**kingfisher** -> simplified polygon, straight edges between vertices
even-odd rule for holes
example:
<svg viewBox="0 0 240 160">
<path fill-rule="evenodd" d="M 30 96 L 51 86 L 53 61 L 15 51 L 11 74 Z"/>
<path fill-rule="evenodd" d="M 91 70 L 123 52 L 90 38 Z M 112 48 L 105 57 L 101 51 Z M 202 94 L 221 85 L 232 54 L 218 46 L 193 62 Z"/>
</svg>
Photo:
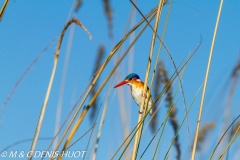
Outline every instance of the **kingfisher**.
<svg viewBox="0 0 240 160">
<path fill-rule="evenodd" d="M 131 94 L 134 100 L 139 107 L 141 106 L 142 98 L 143 97 L 145 97 L 145 103 L 147 103 L 148 98 L 149 98 L 148 105 L 148 110 L 150 109 L 149 115 L 150 114 L 151 116 L 152 112 L 152 99 L 150 91 L 148 87 L 147 88 L 147 94 L 143 95 L 144 83 L 145 82 L 142 82 L 140 78 L 137 74 L 133 73 L 132 73 L 125 77 L 124 81 L 123 81 L 117 84 L 114 88 L 116 88 L 121 86 L 125 84 L 129 85 L 130 86 Z M 141 114 L 143 113 L 139 111 L 139 114 Z M 149 97 L 150 96 L 150 99 Z"/>
</svg>

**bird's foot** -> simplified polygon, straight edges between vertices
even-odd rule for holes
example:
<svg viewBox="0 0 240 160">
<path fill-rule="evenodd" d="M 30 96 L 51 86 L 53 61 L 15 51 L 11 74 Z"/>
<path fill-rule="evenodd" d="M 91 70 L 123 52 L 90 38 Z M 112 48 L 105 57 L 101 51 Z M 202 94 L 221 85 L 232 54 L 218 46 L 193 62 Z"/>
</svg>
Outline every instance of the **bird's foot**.
<svg viewBox="0 0 240 160">
<path fill-rule="evenodd" d="M 139 114 L 142 114 L 142 112 L 138 111 Z"/>
<path fill-rule="evenodd" d="M 142 92 L 142 97 L 143 97 L 147 98 L 147 94 L 143 94 Z"/>
</svg>

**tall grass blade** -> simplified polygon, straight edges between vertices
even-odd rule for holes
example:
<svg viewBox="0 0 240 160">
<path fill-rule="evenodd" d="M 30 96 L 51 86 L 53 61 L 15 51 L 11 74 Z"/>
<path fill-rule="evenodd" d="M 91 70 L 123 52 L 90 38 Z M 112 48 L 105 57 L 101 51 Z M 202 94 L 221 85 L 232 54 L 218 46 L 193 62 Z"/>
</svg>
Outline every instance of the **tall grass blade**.
<svg viewBox="0 0 240 160">
<path fill-rule="evenodd" d="M 204 83 L 202 95 L 199 111 L 199 113 L 197 123 L 195 135 L 193 147 L 192 153 L 192 157 L 191 160 L 194 160 L 195 156 L 196 149 L 197 143 L 198 133 L 200 125 L 201 118 L 203 106 L 205 95 L 206 89 L 208 78 L 211 62 L 214 46 L 217 32 L 219 20 L 220 18 L 222 7 L 223 1 L 225 0 L 221 0 L 220 4 L 217 18 L 215 27 L 213 36 L 212 43 L 209 55 L 208 63 L 207 67 L 206 72 Z"/>
<path fill-rule="evenodd" d="M 90 135 L 86 148 L 85 152 L 86 151 L 87 153 L 89 145 L 91 140 L 94 128 L 93 128 Z M 94 123 L 96 124 L 97 119 L 99 115 L 101 107 L 102 107 L 102 103 L 101 102 L 99 109 L 98 110 L 97 117 L 96 115 Z M 87 157 L 85 156 L 84 156 L 83 160 Z"/>
<path fill-rule="evenodd" d="M 69 33 L 67 46 L 66 53 L 64 59 L 64 65 L 62 73 L 60 88 L 58 100 L 56 115 L 55 126 L 54 135 L 58 135 L 56 133 L 57 133 L 60 127 L 61 115 L 62 109 L 62 105 L 64 97 L 65 83 L 66 81 L 68 68 L 69 60 L 71 52 L 73 37 L 74 35 L 75 27 L 73 24 L 70 28 L 70 33 Z M 57 136 L 55 141 L 54 142 L 53 146 L 55 147 L 58 139 L 58 136 Z"/>
<path fill-rule="evenodd" d="M 186 119 L 187 115 L 185 115 L 183 120 L 182 121 L 182 122 L 179 127 L 174 137 L 168 150 L 164 158 L 164 160 L 168 158 L 169 154 L 170 151 L 172 146 L 173 146 L 173 144 L 175 141 L 176 137 L 177 137 L 180 130 L 183 124 Z M 197 96 L 199 92 L 202 87 L 202 85 L 201 85 L 198 90 L 193 99 L 188 110 L 188 114 L 189 113 Z"/>
<path fill-rule="evenodd" d="M 5 0 L 5 1 L 0 11 L 0 23 L 2 19 L 2 18 L 8 4 L 10 0 Z"/>
<path fill-rule="evenodd" d="M 222 136 L 218 142 L 211 155 L 209 159 L 212 160 L 212 159 L 217 148 L 226 134 L 228 131 L 236 121 L 240 116 L 239 114 L 229 126 Z"/>
<path fill-rule="evenodd" d="M 159 3 L 157 11 L 155 23 L 154 30 L 155 31 L 152 36 L 152 41 L 151 45 L 150 50 L 148 61 L 147 67 L 146 70 L 146 74 L 144 82 L 143 95 L 147 94 L 146 93 L 147 88 L 148 84 L 148 80 L 150 69 L 152 58 L 154 46 L 155 42 L 156 34 L 157 31 L 160 18 L 160 13 L 162 9 L 163 5 L 163 0 L 159 0 Z M 135 160 L 137 156 L 138 148 L 138 146 L 140 138 L 142 127 L 142 125 L 140 125 L 140 129 L 138 130 L 137 131 L 134 143 L 132 156 L 132 160 Z M 148 103 L 144 104 L 145 100 L 145 96 L 143 96 L 140 108 L 140 112 L 143 112 L 144 105 L 148 105 Z M 142 114 L 139 114 L 138 119 L 138 123 L 140 122 L 142 118 Z M 149 95 L 147 103 L 149 101 L 150 97 Z M 146 108 L 148 108 L 147 106 Z"/>
<path fill-rule="evenodd" d="M 154 154 L 152 159 L 155 159 L 156 154 L 161 140 L 163 133 L 168 119 L 170 115 L 171 117 L 171 115 L 174 110 L 175 106 L 173 105 L 176 105 L 172 103 L 169 109 L 169 115 L 167 116 L 168 118 L 167 118 L 165 122 L 164 120 L 164 125 L 161 133 L 160 134 L 160 135 L 157 145 L 155 149 Z"/>
<path fill-rule="evenodd" d="M 102 128 L 105 120 L 108 104 L 108 100 L 111 92 L 112 86 L 113 85 L 109 85 L 108 93 L 107 93 L 105 102 L 104 107 L 103 109 L 101 118 L 99 126 L 98 132 L 95 143 L 94 149 L 94 153 L 92 159 L 93 160 L 95 160 L 97 155 L 97 151 L 99 144 L 101 134 Z"/>
<path fill-rule="evenodd" d="M 150 86 L 150 91 L 152 88 L 152 86 L 156 70 L 157 67 L 159 63 L 158 64 L 158 60 L 160 56 L 160 52 L 162 47 L 162 43 L 160 43 L 160 47 L 158 48 L 158 52 L 157 57 L 155 63 L 154 70 L 153 72 L 151 81 Z M 162 32 L 162 41 L 164 38 L 168 22 L 168 19 L 169 17 L 172 4 L 172 0 L 170 0 L 170 3 L 168 7 L 168 11 L 166 17 L 165 23 L 164 24 L 164 28 Z M 154 131 L 157 124 L 158 117 L 157 112 L 153 117 L 152 121 L 151 122 L 151 127 L 152 131 Z M 154 90 L 156 93 L 154 94 L 158 94 L 158 89 L 160 84 L 157 84 L 161 81 L 159 81 L 160 77 L 161 76 L 159 72 L 157 72 L 157 74 L 155 86 Z M 155 106 L 153 109 L 153 113 L 155 110 Z"/>
<path fill-rule="evenodd" d="M 105 49 L 104 45 L 100 45 L 98 49 L 98 51 L 95 62 L 93 73 L 95 75 L 99 69 L 101 65 L 103 57 L 104 57 L 105 53 Z M 90 117 L 90 121 L 91 119 L 92 121 L 95 116 L 97 107 L 97 98 L 93 104 Z M 96 83 L 92 90 L 91 95 L 92 96 L 93 96 L 97 93 L 96 92 L 97 83 Z"/>
<path fill-rule="evenodd" d="M 167 106 L 170 111 L 170 109 L 172 110 L 170 114 L 170 124 L 172 125 L 175 136 L 177 134 L 177 130 L 179 126 L 177 119 L 176 113 L 177 111 L 176 106 L 177 105 L 173 103 L 174 100 L 178 91 L 180 85 L 178 85 L 178 86 L 174 94 L 174 96 L 172 96 L 172 83 L 169 83 L 169 84 L 166 90 L 166 99 Z M 168 85 L 166 84 L 171 81 L 170 80 L 168 77 L 167 72 L 162 62 L 161 64 L 160 62 L 160 67 L 162 74 L 163 80 L 164 85 Z M 179 160 L 181 156 L 181 151 L 178 137 L 177 135 L 174 142 L 177 152 L 177 157 L 175 157 Z M 164 129 L 163 129 L 161 134 L 156 148 L 155 151 L 153 158 L 154 160 L 157 150 L 158 150 L 158 146 L 160 142 Z M 182 75 L 181 74 L 181 78 L 182 78 L 184 71 L 186 67 L 185 65 Z M 180 82 L 178 83 L 180 84 Z M 186 115 L 187 117 L 187 114 Z"/>
</svg>

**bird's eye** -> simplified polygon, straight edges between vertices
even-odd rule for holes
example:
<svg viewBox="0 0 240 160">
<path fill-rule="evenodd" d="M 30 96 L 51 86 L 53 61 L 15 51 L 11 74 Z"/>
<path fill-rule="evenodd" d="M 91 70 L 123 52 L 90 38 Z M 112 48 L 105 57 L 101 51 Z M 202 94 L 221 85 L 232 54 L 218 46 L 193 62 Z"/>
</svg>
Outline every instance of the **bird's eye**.
<svg viewBox="0 0 240 160">
<path fill-rule="evenodd" d="M 132 80 L 132 78 L 128 79 L 131 80 Z"/>
</svg>

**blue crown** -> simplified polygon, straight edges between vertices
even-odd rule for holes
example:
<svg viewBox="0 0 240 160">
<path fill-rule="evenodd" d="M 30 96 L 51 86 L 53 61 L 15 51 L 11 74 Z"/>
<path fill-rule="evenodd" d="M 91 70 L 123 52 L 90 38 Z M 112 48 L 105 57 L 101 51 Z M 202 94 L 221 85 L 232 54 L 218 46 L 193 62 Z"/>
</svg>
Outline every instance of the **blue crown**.
<svg viewBox="0 0 240 160">
<path fill-rule="evenodd" d="M 128 79 L 129 80 L 133 78 L 140 79 L 140 78 L 137 74 L 133 73 L 129 74 L 128 76 L 126 76 L 125 80 Z"/>
</svg>

